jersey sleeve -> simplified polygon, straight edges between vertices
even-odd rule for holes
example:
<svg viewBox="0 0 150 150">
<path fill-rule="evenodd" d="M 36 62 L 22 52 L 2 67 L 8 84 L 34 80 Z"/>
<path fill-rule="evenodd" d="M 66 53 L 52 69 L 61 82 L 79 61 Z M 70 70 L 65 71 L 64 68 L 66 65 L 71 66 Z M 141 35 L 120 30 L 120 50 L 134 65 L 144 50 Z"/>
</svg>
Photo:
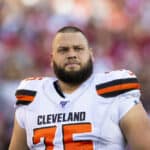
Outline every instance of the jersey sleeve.
<svg viewBox="0 0 150 150">
<path fill-rule="evenodd" d="M 140 84 L 135 74 L 132 72 L 128 70 L 124 70 L 120 71 L 119 75 L 117 75 L 117 79 L 115 79 L 121 82 L 117 84 L 120 85 L 117 87 L 116 85 L 116 90 L 119 90 L 115 92 L 117 96 L 116 97 L 116 101 L 118 104 L 118 112 L 119 120 L 120 120 L 126 115 L 128 111 L 134 107 L 134 106 L 140 102 L 140 98 L 141 94 L 140 89 Z"/>
<path fill-rule="evenodd" d="M 117 109 L 119 120 L 134 106 L 138 103 L 140 102 L 140 95 L 141 97 L 140 89 L 140 85 L 138 80 L 135 74 L 132 72 L 128 70 L 116 70 L 118 71 L 114 71 L 105 74 L 105 78 L 104 82 L 101 83 L 96 86 L 97 94 L 105 98 L 106 100 L 110 98 L 111 99 L 113 99 L 113 101 L 115 104 L 115 108 Z"/>
<path fill-rule="evenodd" d="M 24 79 L 26 80 L 22 80 L 19 85 L 17 89 L 15 94 L 16 98 L 16 105 L 21 105 L 19 104 L 23 105 L 27 105 L 31 103 L 35 98 L 37 91 L 38 84 L 37 84 L 36 80 L 32 80 Z"/>
<path fill-rule="evenodd" d="M 140 102 L 140 95 L 141 95 L 139 90 L 135 90 L 128 92 L 121 95 L 117 97 L 118 101 L 119 116 L 119 120 L 121 120 L 126 114 L 130 109 Z"/>
<path fill-rule="evenodd" d="M 20 107 L 19 106 L 16 110 L 15 115 L 17 121 L 21 128 L 25 128 L 25 125 L 23 120 L 25 116 L 23 115 L 25 115 L 24 108 Z"/>
<path fill-rule="evenodd" d="M 28 78 L 21 81 L 16 90 L 15 97 L 16 95 L 16 110 L 15 115 L 16 119 L 19 124 L 21 128 L 25 128 L 25 124 L 24 122 L 26 115 L 26 113 L 27 105 L 34 101 L 35 98 L 38 90 L 40 86 L 41 82 L 40 81 L 44 78 L 38 77 L 34 78 L 32 77 L 30 78 Z"/>
<path fill-rule="evenodd" d="M 120 83 L 123 85 L 119 88 L 121 88 L 121 91 L 125 91 L 120 93 L 122 94 L 119 94 L 116 98 L 118 102 L 119 116 L 119 120 L 120 120 L 125 116 L 127 112 L 137 104 L 140 102 L 141 93 L 140 88 L 140 84 L 135 74 L 132 72 L 128 70 L 123 70 L 121 76 L 122 74 L 122 80 L 126 82 L 124 82 Z"/>
<path fill-rule="evenodd" d="M 115 97 L 122 94 L 126 93 L 133 90 L 138 90 L 140 89 L 140 85 L 136 76 L 131 72 L 127 70 L 121 70 L 117 71 L 113 71 L 104 75 L 105 77 L 104 82 L 100 82 L 102 83 L 96 85 L 96 88 L 97 94 L 105 98 L 110 98 Z"/>
</svg>

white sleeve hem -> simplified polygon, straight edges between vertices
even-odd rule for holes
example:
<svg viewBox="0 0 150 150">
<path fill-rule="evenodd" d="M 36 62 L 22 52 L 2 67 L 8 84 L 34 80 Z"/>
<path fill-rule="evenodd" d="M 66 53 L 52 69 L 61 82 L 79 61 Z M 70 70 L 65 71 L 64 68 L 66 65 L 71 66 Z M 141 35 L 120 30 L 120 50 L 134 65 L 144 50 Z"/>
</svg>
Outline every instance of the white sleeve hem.
<svg viewBox="0 0 150 150">
<path fill-rule="evenodd" d="M 17 121 L 21 128 L 25 128 L 25 126 L 23 120 L 25 118 L 24 113 L 25 115 L 24 110 L 22 107 L 18 107 L 16 110 L 15 115 Z"/>
</svg>

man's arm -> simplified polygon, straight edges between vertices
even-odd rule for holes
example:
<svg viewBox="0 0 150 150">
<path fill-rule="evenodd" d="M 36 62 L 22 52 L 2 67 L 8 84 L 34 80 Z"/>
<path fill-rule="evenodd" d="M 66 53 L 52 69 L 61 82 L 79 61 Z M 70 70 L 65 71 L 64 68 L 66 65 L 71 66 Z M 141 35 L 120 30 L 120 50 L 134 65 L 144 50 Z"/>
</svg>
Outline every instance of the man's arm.
<svg viewBox="0 0 150 150">
<path fill-rule="evenodd" d="M 17 123 L 16 117 L 14 121 L 14 125 L 11 141 L 9 146 L 9 150 L 28 150 L 26 136 L 25 130 L 19 126 L 18 121 Z"/>
<path fill-rule="evenodd" d="M 148 116 L 141 103 L 140 103 L 136 105 L 121 119 L 120 124 L 120 126 L 126 138 L 128 143 L 132 150 L 150 150 L 150 120 Z"/>
</svg>

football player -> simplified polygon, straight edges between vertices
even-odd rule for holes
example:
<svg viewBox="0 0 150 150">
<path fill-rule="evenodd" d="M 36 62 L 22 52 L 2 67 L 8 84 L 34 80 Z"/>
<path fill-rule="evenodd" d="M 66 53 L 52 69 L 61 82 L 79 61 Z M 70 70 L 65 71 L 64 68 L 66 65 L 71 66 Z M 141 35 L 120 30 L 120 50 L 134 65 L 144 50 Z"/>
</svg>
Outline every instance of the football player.
<svg viewBox="0 0 150 150">
<path fill-rule="evenodd" d="M 105 73 L 93 73 L 93 63 L 94 59 L 92 50 L 84 33 L 78 28 L 70 26 L 67 26 L 60 29 L 56 34 L 52 43 L 51 64 L 56 75 L 56 77 L 33 77 L 23 80 L 18 87 L 16 91 L 16 110 L 14 122 L 14 127 L 9 150 L 25 150 L 29 149 L 40 150 L 124 150 L 128 143 L 132 150 L 150 150 L 150 120 L 140 101 L 140 85 L 134 73 L 127 70 L 118 70 Z"/>
</svg>

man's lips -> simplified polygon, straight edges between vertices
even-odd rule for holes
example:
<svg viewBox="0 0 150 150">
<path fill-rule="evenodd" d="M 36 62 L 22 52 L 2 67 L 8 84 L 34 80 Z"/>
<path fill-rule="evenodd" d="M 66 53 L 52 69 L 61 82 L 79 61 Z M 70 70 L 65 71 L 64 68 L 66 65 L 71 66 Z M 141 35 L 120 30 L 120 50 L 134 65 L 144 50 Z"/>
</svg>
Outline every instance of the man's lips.
<svg viewBox="0 0 150 150">
<path fill-rule="evenodd" d="M 65 66 L 73 67 L 78 65 L 78 67 L 80 63 L 76 62 L 69 62 L 65 63 Z"/>
<path fill-rule="evenodd" d="M 81 63 L 77 62 L 69 62 L 65 63 L 65 65 L 79 65 Z"/>
</svg>

